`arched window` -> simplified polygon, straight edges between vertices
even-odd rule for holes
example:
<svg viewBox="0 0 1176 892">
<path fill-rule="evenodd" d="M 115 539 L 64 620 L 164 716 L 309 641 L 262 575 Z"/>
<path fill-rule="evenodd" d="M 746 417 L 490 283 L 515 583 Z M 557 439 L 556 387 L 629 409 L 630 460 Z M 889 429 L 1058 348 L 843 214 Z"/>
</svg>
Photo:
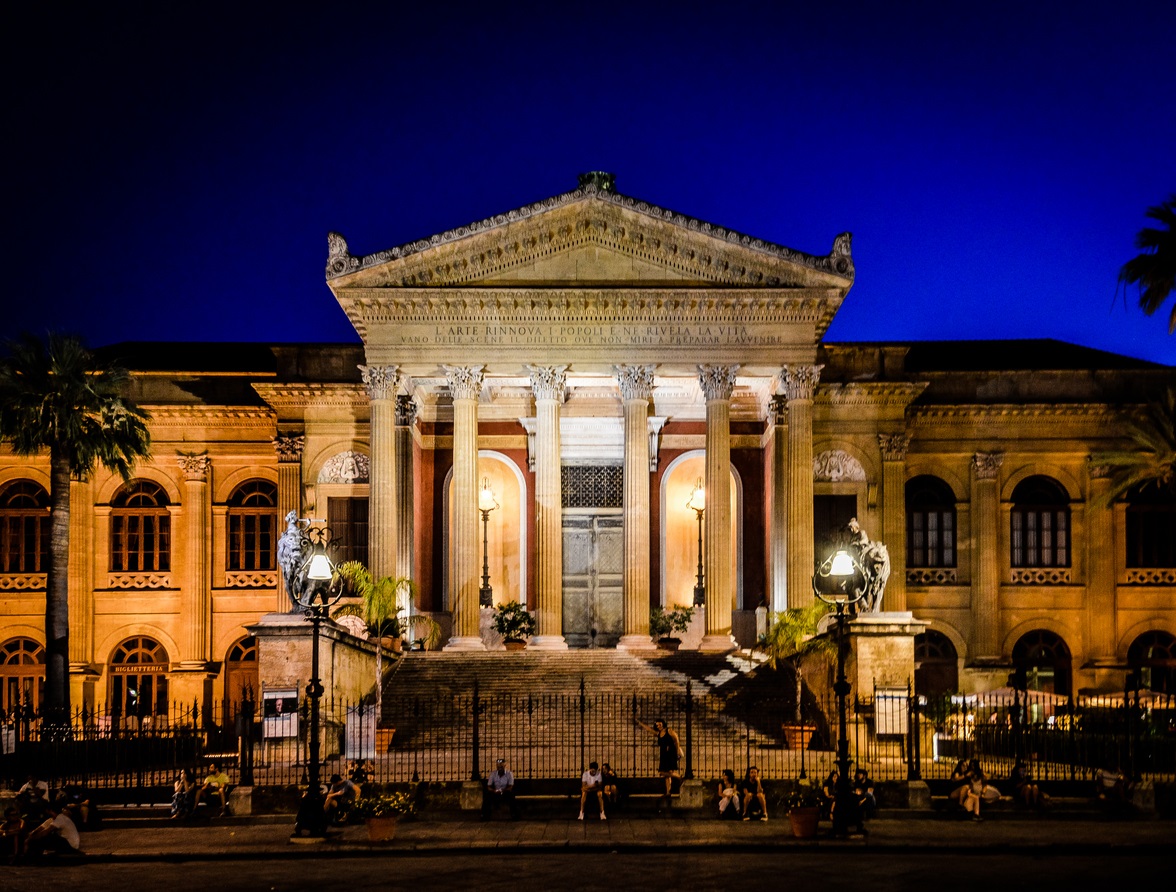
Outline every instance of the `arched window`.
<svg viewBox="0 0 1176 892">
<path fill-rule="evenodd" d="M 1018 683 L 1027 691 L 1051 693 L 1067 696 L 1071 693 L 1071 654 L 1064 641 L 1058 635 L 1046 630 L 1034 630 L 1021 637 L 1013 647 L 1012 658 Z"/>
<path fill-rule="evenodd" d="M 263 571 L 275 569 L 276 530 L 277 524 L 277 492 L 275 484 L 262 480 L 251 480 L 236 488 L 229 499 L 227 513 L 227 569 L 234 571 Z"/>
<path fill-rule="evenodd" d="M 43 573 L 47 570 L 49 545 L 49 497 L 45 489 L 33 481 L 17 479 L 0 490 L 0 573 Z"/>
<path fill-rule="evenodd" d="M 1070 518 L 1069 499 L 1064 489 L 1055 481 L 1047 477 L 1038 475 L 1027 478 L 1017 485 L 1012 495 L 1011 528 L 1011 563 L 1013 567 L 1070 567 Z"/>
<path fill-rule="evenodd" d="M 955 647 L 946 635 L 933 629 L 929 629 L 915 637 L 914 645 L 915 671 L 915 693 L 932 699 L 958 690 L 958 656 Z"/>
<path fill-rule="evenodd" d="M 955 497 L 950 487 L 938 477 L 923 474 L 908 481 L 905 488 L 905 496 L 907 515 L 907 567 L 912 568 L 954 568 L 956 564 L 956 516 Z"/>
<path fill-rule="evenodd" d="M 1138 674 L 1142 687 L 1157 693 L 1170 694 L 1176 693 L 1176 637 L 1166 632 L 1155 630 L 1144 633 L 1135 639 L 1128 650 L 1127 661 L 1130 668 Z"/>
<path fill-rule="evenodd" d="M 256 703 L 259 697 L 258 651 L 256 638 L 249 636 L 238 641 L 230 648 L 226 660 L 225 698 L 229 710 L 233 711 L 246 697 L 247 692 Z"/>
<path fill-rule="evenodd" d="M 119 645 L 112 654 L 110 664 L 110 710 L 112 715 L 143 718 L 154 715 L 167 716 L 167 680 L 168 656 L 164 647 L 152 638 L 140 636 L 128 639 Z"/>
<path fill-rule="evenodd" d="M 168 509 L 169 500 L 165 491 L 155 483 L 144 480 L 135 480 L 126 485 L 112 498 L 111 527 L 111 572 L 163 572 L 170 570 L 170 516 Z"/>
<path fill-rule="evenodd" d="M 45 676 L 44 659 L 44 649 L 34 640 L 22 637 L 11 639 L 0 645 L 0 710 L 5 715 L 10 715 L 19 707 L 38 708 L 42 700 Z"/>
<path fill-rule="evenodd" d="M 1126 511 L 1126 566 L 1130 568 L 1176 568 L 1176 496 L 1153 485 L 1129 493 Z"/>
</svg>

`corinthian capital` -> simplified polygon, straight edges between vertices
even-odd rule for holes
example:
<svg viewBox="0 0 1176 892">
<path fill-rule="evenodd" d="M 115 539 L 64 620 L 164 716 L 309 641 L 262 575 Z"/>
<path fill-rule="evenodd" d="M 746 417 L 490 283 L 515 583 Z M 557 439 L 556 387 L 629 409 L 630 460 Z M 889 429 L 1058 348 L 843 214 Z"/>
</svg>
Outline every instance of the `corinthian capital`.
<svg viewBox="0 0 1176 892">
<path fill-rule="evenodd" d="M 567 366 L 538 367 L 527 365 L 527 369 L 530 374 L 530 383 L 536 399 L 547 399 L 562 402 L 565 394 L 566 374 Z"/>
<path fill-rule="evenodd" d="M 739 365 L 702 365 L 698 367 L 700 386 L 707 401 L 716 400 L 728 400 L 732 397 Z"/>
<path fill-rule="evenodd" d="M 628 366 L 614 366 L 620 386 L 623 401 L 638 399 L 649 400 L 652 396 L 655 365 L 630 365 Z"/>
<path fill-rule="evenodd" d="M 1003 454 L 998 452 L 983 453 L 979 452 L 974 454 L 972 462 L 972 468 L 978 480 L 987 480 L 996 479 L 1003 460 Z"/>
<path fill-rule="evenodd" d="M 793 366 L 784 365 L 778 379 L 785 398 L 789 401 L 798 400 L 811 400 L 818 382 L 823 365 L 815 365 Z"/>
<path fill-rule="evenodd" d="M 464 367 L 443 366 L 453 400 L 466 399 L 478 400 L 483 384 L 483 366 Z"/>
<path fill-rule="evenodd" d="M 177 452 L 177 463 L 183 472 L 186 480 L 197 482 L 206 482 L 208 472 L 211 466 L 211 459 L 207 452 L 199 453 L 189 453 Z"/>
<path fill-rule="evenodd" d="M 359 365 L 363 383 L 368 391 L 370 399 L 375 400 L 394 399 L 400 380 L 397 366 L 375 366 Z"/>
<path fill-rule="evenodd" d="M 280 432 L 272 438 L 272 443 L 278 456 L 279 463 L 300 463 L 305 443 L 305 435 L 288 432 Z"/>
<path fill-rule="evenodd" d="M 901 461 L 905 459 L 910 443 L 910 436 L 903 434 L 878 434 L 877 438 L 884 461 Z"/>
<path fill-rule="evenodd" d="M 415 402 L 411 395 L 404 394 L 397 395 L 395 413 L 395 425 L 401 427 L 411 426 L 416 413 L 417 407 Z"/>
</svg>

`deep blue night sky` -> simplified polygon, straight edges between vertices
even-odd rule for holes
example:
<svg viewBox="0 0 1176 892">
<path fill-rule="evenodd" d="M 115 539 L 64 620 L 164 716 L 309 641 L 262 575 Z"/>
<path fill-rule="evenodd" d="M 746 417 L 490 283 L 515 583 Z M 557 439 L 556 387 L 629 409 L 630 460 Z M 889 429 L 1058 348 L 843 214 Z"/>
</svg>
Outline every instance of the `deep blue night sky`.
<svg viewBox="0 0 1176 892">
<path fill-rule="evenodd" d="M 602 3 L 589 4 L 398 4 L 325 4 L 313 15 L 278 4 L 104 4 L 84 13 L 57 3 L 6 11 L 3 60 L 9 103 L 5 309 L 0 336 L 55 328 L 79 333 L 93 346 L 124 340 L 356 341 L 324 282 L 327 230 L 341 231 L 356 254 L 385 249 L 574 188 L 580 170 L 613 170 L 622 193 L 810 253 L 825 254 L 839 231 L 853 231 L 857 280 L 827 338 L 838 341 L 1050 337 L 1176 365 L 1176 336 L 1167 335 L 1168 305 L 1150 319 L 1115 284 L 1148 208 L 1176 192 L 1176 3 L 925 3 Z"/>
</svg>

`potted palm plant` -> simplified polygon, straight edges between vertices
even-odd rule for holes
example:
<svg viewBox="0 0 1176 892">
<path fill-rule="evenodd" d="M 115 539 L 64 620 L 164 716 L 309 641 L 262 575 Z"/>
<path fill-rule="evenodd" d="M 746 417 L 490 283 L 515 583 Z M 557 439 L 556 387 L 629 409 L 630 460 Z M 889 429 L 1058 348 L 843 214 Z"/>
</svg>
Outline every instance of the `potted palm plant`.
<svg viewBox="0 0 1176 892">
<path fill-rule="evenodd" d="M 364 821 L 368 829 L 369 840 L 375 842 L 387 841 L 393 838 L 397 823 L 401 818 L 415 814 L 415 803 L 412 796 L 406 792 L 393 792 L 375 791 L 357 799 L 352 806 L 350 814 Z"/>
<path fill-rule="evenodd" d="M 409 578 L 385 576 L 375 581 L 368 569 L 359 561 L 348 561 L 336 566 L 335 573 L 343 579 L 351 593 L 360 597 L 362 604 L 362 617 L 371 635 L 379 640 L 381 647 L 376 648 L 376 707 L 377 715 L 381 714 L 382 700 L 382 655 L 385 648 L 398 653 L 401 649 L 402 619 L 412 598 L 414 585 Z"/>
<path fill-rule="evenodd" d="M 493 629 L 502 636 L 507 650 L 521 650 L 525 648 L 527 639 L 535 633 L 536 624 L 533 616 L 524 606 L 513 600 L 497 606 L 494 611 L 493 622 Z"/>
<path fill-rule="evenodd" d="M 794 688 L 794 709 L 792 720 L 784 724 L 783 730 L 790 749 L 806 749 L 816 727 L 802 722 L 803 662 L 807 657 L 817 655 L 828 657 L 836 652 L 836 644 L 829 636 L 818 634 L 818 624 L 830 609 L 824 602 L 818 602 L 808 607 L 788 609 L 774 614 L 767 631 L 759 640 L 758 646 L 767 658 L 767 665 L 774 671 L 782 662 L 791 671 Z"/>
<path fill-rule="evenodd" d="M 649 625 L 651 637 L 655 640 L 659 648 L 672 651 L 676 651 L 680 646 L 682 640 L 679 636 L 687 632 L 693 615 L 694 607 L 675 606 L 667 610 L 657 605 L 651 611 Z"/>
</svg>

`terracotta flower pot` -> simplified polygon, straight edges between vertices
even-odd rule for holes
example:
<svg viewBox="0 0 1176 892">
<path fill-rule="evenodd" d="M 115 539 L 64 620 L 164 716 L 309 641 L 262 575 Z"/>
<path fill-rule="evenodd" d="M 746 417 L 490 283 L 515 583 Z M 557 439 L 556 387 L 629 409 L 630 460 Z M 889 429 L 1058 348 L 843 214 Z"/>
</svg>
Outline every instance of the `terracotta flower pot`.
<svg viewBox="0 0 1176 892">
<path fill-rule="evenodd" d="M 795 807 L 789 810 L 788 815 L 794 837 L 799 838 L 810 838 L 816 836 L 820 811 L 818 807 Z"/>
<path fill-rule="evenodd" d="M 661 638 L 657 640 L 657 647 L 660 649 L 672 652 L 677 652 L 681 644 L 681 639 L 668 637 L 666 638 Z"/>
<path fill-rule="evenodd" d="M 523 651 L 526 647 L 526 643 L 524 640 L 516 639 L 504 639 L 504 645 L 507 651 Z"/>
<path fill-rule="evenodd" d="M 393 839 L 399 816 L 374 817 L 365 819 L 370 841 L 375 842 L 381 842 Z"/>
<path fill-rule="evenodd" d="M 782 728 L 789 749 L 808 749 L 810 741 L 816 730 L 815 726 L 809 725 L 783 724 Z"/>
</svg>

